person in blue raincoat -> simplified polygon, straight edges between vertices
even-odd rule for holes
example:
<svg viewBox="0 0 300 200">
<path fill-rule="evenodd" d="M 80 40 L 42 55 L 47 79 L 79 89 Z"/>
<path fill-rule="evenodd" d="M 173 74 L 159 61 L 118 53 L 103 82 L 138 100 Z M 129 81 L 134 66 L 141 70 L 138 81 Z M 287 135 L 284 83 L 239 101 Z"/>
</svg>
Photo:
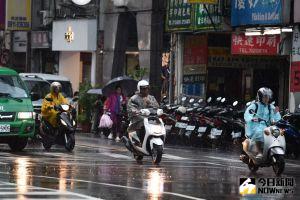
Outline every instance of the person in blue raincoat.
<svg viewBox="0 0 300 200">
<path fill-rule="evenodd" d="M 267 126 L 265 122 L 260 120 L 260 119 L 264 119 L 265 120 L 270 124 L 278 121 L 282 118 L 279 112 L 279 108 L 274 106 L 275 105 L 270 104 L 271 98 L 272 100 L 273 93 L 271 89 L 265 87 L 258 89 L 257 96 L 257 100 L 256 102 L 251 104 L 246 110 L 244 114 L 244 118 L 246 123 L 246 136 L 252 140 L 256 142 L 257 153 L 258 151 L 257 158 L 262 157 L 262 154 L 264 138 L 263 133 L 264 135 L 264 130 Z M 250 113 L 250 110 L 252 110 L 256 113 L 252 114 Z M 245 148 L 244 146 L 244 150 L 248 148 L 248 144 L 247 143 Z"/>
</svg>

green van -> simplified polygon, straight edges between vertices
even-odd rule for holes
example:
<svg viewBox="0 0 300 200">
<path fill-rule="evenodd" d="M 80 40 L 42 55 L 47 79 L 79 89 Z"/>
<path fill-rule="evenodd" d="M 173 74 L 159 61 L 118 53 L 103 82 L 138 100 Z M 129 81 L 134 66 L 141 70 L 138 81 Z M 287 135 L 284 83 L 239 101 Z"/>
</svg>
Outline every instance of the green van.
<svg viewBox="0 0 300 200">
<path fill-rule="evenodd" d="M 28 138 L 34 136 L 35 126 L 35 114 L 33 110 L 32 101 L 38 97 L 34 96 L 30 96 L 26 87 L 24 83 L 19 76 L 17 72 L 11 69 L 0 66 L 0 143 L 7 143 L 12 151 L 20 151 L 24 149 L 27 144 Z"/>
</svg>

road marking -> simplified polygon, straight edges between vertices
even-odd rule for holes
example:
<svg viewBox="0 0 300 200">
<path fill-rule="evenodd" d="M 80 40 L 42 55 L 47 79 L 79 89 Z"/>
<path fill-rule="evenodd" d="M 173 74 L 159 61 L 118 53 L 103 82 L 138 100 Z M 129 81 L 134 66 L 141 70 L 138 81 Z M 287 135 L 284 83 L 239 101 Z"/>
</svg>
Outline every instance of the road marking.
<svg viewBox="0 0 300 200">
<path fill-rule="evenodd" d="M 1 182 L 0 181 L 1 185 L 5 185 L 11 188 L 8 189 L 12 189 L 16 190 L 18 186 L 26 186 L 27 188 L 27 190 L 36 190 L 31 192 L 30 191 L 22 192 L 17 192 L 19 191 L 13 192 L 7 192 L 9 191 L 0 192 L 0 199 L 6 199 L 1 197 L 3 196 L 6 197 L 9 195 L 13 195 L 20 196 L 18 195 L 37 196 L 45 196 L 47 200 L 48 200 L 47 195 L 50 196 L 57 196 L 59 197 L 55 199 L 61 199 L 61 195 L 69 196 L 68 199 L 72 197 L 72 199 L 76 199 L 74 197 L 82 199 L 94 200 L 100 198 L 96 198 L 89 196 L 68 191 L 63 191 L 46 188 L 39 187 L 35 186 L 25 185 L 20 185 L 13 183 L 5 182 Z M 35 199 L 34 197 L 30 199 Z M 12 199 L 10 198 L 5 198 L 8 199 Z"/>
<path fill-rule="evenodd" d="M 102 155 L 111 157 L 115 158 L 119 158 L 128 159 L 132 160 L 133 158 L 130 157 L 122 154 L 119 154 L 107 152 L 102 152 L 104 153 L 99 153 Z"/>
<path fill-rule="evenodd" d="M 181 160 L 186 160 L 189 158 L 185 158 L 173 155 L 169 154 L 163 154 L 163 157 L 168 159 Z"/>
<path fill-rule="evenodd" d="M 146 187 L 146 189 L 134 187 L 121 185 L 115 184 L 113 184 L 101 182 L 88 181 L 79 179 L 71 179 L 67 178 L 64 180 L 69 181 L 80 182 L 85 183 L 89 183 L 99 185 L 114 187 L 118 188 L 131 189 L 136 190 L 143 191 L 147 192 L 148 191 Z M 182 194 L 178 193 L 168 192 L 167 191 L 163 191 L 162 194 L 165 194 L 179 197 L 183 197 L 187 199 L 198 200 L 206 200 L 204 199 Z M 42 178 L 49 179 L 60 180 L 60 178 L 47 176 L 33 175 L 27 175 L 25 176 L 32 177 Z M 0 174 L 6 174 L 8 175 L 9 173 L 0 172 Z M 74 194 L 78 195 L 77 193 Z M 67 192 L 70 193 L 72 192 Z M 83 196 L 85 196 L 84 194 Z M 90 198 L 92 198 L 91 196 Z M 93 199 L 95 199 L 94 197 Z"/>
<path fill-rule="evenodd" d="M 203 156 L 205 157 L 213 159 L 222 160 L 222 161 L 235 162 L 241 163 L 241 161 L 240 160 L 227 158 L 222 157 L 208 156 Z"/>
</svg>

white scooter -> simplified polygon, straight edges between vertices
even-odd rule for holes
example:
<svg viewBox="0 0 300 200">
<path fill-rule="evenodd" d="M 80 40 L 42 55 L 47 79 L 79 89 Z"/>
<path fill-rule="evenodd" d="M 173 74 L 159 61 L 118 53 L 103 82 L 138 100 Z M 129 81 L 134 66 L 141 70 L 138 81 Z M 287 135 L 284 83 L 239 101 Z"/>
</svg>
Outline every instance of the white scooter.
<svg viewBox="0 0 300 200">
<path fill-rule="evenodd" d="M 264 131 L 264 141 L 263 154 L 262 158 L 257 159 L 256 157 L 257 151 L 255 142 L 250 139 L 246 139 L 243 143 L 244 154 L 241 155 L 240 158 L 243 162 L 247 164 L 251 172 L 255 172 L 261 167 L 268 167 L 272 166 L 275 173 L 278 177 L 284 170 L 285 164 L 284 157 L 286 149 L 286 144 L 284 134 L 284 130 L 278 128 L 276 125 L 270 126 L 266 125 L 268 126 Z M 254 110 L 248 111 L 252 114 L 255 114 Z M 260 119 L 259 120 L 264 122 L 268 124 L 266 120 Z M 246 150 L 246 146 L 248 147 Z"/>
<path fill-rule="evenodd" d="M 128 139 L 125 135 L 122 139 L 127 149 L 132 152 L 137 162 L 140 162 L 143 158 L 143 156 L 151 156 L 154 164 L 159 164 L 162 158 L 163 151 L 166 134 L 166 130 L 163 121 L 159 118 L 163 113 L 163 109 L 156 109 L 150 108 L 152 109 L 142 109 L 139 114 L 140 116 L 144 117 L 143 122 L 143 126 L 139 132 L 133 131 L 128 133 Z M 133 124 L 130 122 L 129 131 Z"/>
</svg>

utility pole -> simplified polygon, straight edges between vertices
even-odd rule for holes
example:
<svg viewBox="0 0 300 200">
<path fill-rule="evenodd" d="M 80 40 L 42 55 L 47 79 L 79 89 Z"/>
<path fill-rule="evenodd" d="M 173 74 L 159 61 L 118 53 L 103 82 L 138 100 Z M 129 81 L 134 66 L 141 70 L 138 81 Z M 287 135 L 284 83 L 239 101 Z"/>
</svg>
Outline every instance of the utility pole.
<svg viewBox="0 0 300 200">
<path fill-rule="evenodd" d="M 173 103 L 174 101 L 174 89 L 173 85 L 174 81 L 175 61 L 175 57 L 176 41 L 176 37 L 175 33 L 171 33 L 170 48 L 170 67 L 169 84 L 169 104 Z"/>
</svg>

